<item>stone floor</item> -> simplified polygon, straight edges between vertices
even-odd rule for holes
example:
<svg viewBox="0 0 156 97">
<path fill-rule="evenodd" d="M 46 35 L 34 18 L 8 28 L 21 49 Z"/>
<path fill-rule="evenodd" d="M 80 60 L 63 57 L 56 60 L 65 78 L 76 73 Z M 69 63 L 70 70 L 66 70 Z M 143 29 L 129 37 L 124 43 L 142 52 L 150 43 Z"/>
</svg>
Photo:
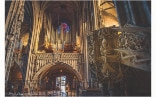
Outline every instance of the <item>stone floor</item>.
<svg viewBox="0 0 156 97">
<path fill-rule="evenodd" d="M 32 97 L 37 96 L 57 96 L 66 97 L 67 95 L 70 96 L 76 96 L 76 94 L 75 90 L 72 90 L 67 92 L 55 91 L 46 91 L 48 92 L 44 91 L 35 92 L 27 93 L 11 93 L 11 92 L 4 94 L 7 96 L 34 96 Z"/>
</svg>

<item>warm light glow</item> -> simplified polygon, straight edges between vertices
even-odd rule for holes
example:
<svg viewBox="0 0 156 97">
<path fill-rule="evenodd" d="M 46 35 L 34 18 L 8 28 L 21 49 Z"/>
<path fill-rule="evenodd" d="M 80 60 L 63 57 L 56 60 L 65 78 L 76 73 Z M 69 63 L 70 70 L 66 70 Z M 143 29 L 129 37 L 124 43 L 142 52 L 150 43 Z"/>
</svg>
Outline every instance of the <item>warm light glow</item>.
<svg viewBox="0 0 156 97">
<path fill-rule="evenodd" d="M 101 18 L 101 22 L 102 26 L 107 27 L 114 26 L 112 25 L 119 26 L 119 24 L 117 18 L 117 14 L 114 6 L 114 9 L 112 4 L 111 6 L 110 4 L 106 2 L 108 0 L 102 0 L 101 3 L 99 0 L 98 5 L 100 3 L 99 9 L 100 11 Z M 105 2 L 107 3 L 104 3 Z"/>
<path fill-rule="evenodd" d="M 118 35 L 121 35 L 122 33 L 123 32 L 118 32 Z"/>
<path fill-rule="evenodd" d="M 29 33 L 27 33 L 23 35 L 22 38 L 22 45 L 27 46 L 29 37 Z"/>
<path fill-rule="evenodd" d="M 119 26 L 118 22 L 111 17 L 110 16 L 102 15 L 102 20 L 103 18 L 102 24 L 103 26 L 108 27 L 115 25 L 115 26 Z"/>
<path fill-rule="evenodd" d="M 16 75 L 17 80 L 18 79 L 22 79 L 22 75 L 21 72 L 18 72 Z"/>
<path fill-rule="evenodd" d="M 76 43 L 79 48 L 80 46 L 80 36 L 76 36 Z"/>
</svg>

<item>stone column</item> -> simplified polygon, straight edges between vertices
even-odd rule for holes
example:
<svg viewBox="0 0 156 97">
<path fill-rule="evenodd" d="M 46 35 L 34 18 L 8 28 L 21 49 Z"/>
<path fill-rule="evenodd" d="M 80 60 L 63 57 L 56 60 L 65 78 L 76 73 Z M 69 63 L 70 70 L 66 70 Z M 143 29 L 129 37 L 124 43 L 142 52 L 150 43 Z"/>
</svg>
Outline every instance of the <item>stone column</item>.
<svg viewBox="0 0 156 97">
<path fill-rule="evenodd" d="M 117 12 L 118 20 L 121 27 L 122 27 L 126 24 L 130 24 L 138 26 L 150 26 L 151 24 L 151 15 L 149 7 L 147 4 L 147 1 L 120 1 L 114 0 L 115 7 Z"/>
<path fill-rule="evenodd" d="M 6 45 L 5 46 L 6 50 L 5 53 L 6 51 L 5 60 L 5 80 L 7 81 L 9 77 L 10 70 L 11 64 L 13 60 L 13 56 L 15 47 L 16 47 L 16 43 L 17 43 L 19 38 L 21 27 L 21 23 L 23 22 L 24 14 L 24 5 L 25 1 L 12 1 L 11 4 L 9 11 L 8 18 L 7 16 L 6 23 L 6 27 L 5 31 L 6 35 L 6 39 L 5 41 Z"/>
<path fill-rule="evenodd" d="M 151 8 L 150 7 L 152 6 L 148 6 L 148 3 L 151 3 L 151 1 L 142 1 L 143 5 L 146 15 L 148 22 L 148 24 L 151 24 Z"/>
<path fill-rule="evenodd" d="M 96 31 L 99 27 L 98 26 L 98 7 L 97 2 L 99 1 L 94 0 L 96 1 L 93 1 L 94 11 L 94 15 L 95 25 L 94 26 Z"/>
<path fill-rule="evenodd" d="M 33 77 L 33 73 L 30 71 L 33 70 L 32 62 L 34 61 L 32 57 L 33 56 L 32 54 L 36 53 L 36 52 L 38 48 L 39 35 L 42 27 L 43 17 L 44 10 L 44 6 L 40 6 L 40 3 L 35 1 L 33 3 L 32 1 L 33 14 L 34 18 L 33 16 L 33 25 L 32 36 L 31 41 L 29 54 L 27 67 L 26 76 L 26 80 L 30 82 L 26 83 L 25 84 L 25 88 L 26 86 L 29 90 L 31 88 L 29 87 L 32 79 Z"/>
</svg>

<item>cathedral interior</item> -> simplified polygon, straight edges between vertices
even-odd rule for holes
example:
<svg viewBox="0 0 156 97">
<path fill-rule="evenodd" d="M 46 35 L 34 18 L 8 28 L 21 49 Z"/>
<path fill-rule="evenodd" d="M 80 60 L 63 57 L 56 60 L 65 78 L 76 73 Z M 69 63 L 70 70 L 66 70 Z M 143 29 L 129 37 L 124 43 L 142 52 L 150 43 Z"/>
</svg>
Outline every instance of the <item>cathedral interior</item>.
<svg viewBox="0 0 156 97">
<path fill-rule="evenodd" d="M 18 1 L 12 0 L 14 1 L 5 1 L 5 95 L 8 96 L 22 95 L 31 96 L 101 96 L 151 96 L 151 1 L 133 1 L 101 0 L 95 0 L 83 1 L 79 0 L 65 1 L 24 1 L 22 0 Z"/>
</svg>

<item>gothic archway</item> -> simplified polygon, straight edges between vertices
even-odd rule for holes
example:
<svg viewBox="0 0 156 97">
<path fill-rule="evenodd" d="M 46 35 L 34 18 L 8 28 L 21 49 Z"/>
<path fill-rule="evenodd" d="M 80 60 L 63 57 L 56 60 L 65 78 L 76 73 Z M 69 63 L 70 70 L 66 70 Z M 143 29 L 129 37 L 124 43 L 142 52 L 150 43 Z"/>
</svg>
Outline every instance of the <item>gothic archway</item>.
<svg viewBox="0 0 156 97">
<path fill-rule="evenodd" d="M 49 91 L 51 89 L 56 89 L 56 83 L 55 85 L 56 79 L 57 77 L 66 76 L 67 81 L 66 84 L 69 83 L 70 83 L 70 87 L 74 88 L 71 86 L 73 86 L 73 83 L 75 83 L 75 86 L 74 87 L 76 90 L 76 85 L 80 82 L 82 81 L 82 75 L 81 77 L 80 73 L 73 69 L 73 67 L 72 67 L 68 64 L 61 62 L 59 62 L 55 63 L 50 63 L 42 67 L 34 76 L 32 81 L 35 81 L 30 84 L 31 88 L 39 89 L 41 90 L 45 90 L 46 86 L 45 85 L 46 82 L 45 81 L 46 78 L 48 78 L 48 87 Z"/>
<path fill-rule="evenodd" d="M 6 91 L 10 92 L 14 92 L 12 91 L 17 92 L 19 90 L 19 86 L 21 86 L 22 88 L 23 84 L 23 75 L 21 69 L 17 63 L 16 65 L 15 61 L 13 65 L 12 63 L 12 67 L 11 65 L 8 81 L 6 83 Z"/>
<path fill-rule="evenodd" d="M 69 65 L 65 63 L 59 62 L 57 63 L 49 63 L 43 67 L 34 75 L 33 80 L 35 80 L 42 79 L 40 78 L 47 76 L 45 75 L 51 71 L 54 71 L 57 69 L 65 69 L 74 74 L 75 74 L 75 75 L 80 82 L 82 80 L 82 76 L 80 75 L 81 74 L 76 71 L 77 70 L 72 69 L 74 68 Z M 50 72 L 52 73 L 54 72 Z"/>
</svg>

